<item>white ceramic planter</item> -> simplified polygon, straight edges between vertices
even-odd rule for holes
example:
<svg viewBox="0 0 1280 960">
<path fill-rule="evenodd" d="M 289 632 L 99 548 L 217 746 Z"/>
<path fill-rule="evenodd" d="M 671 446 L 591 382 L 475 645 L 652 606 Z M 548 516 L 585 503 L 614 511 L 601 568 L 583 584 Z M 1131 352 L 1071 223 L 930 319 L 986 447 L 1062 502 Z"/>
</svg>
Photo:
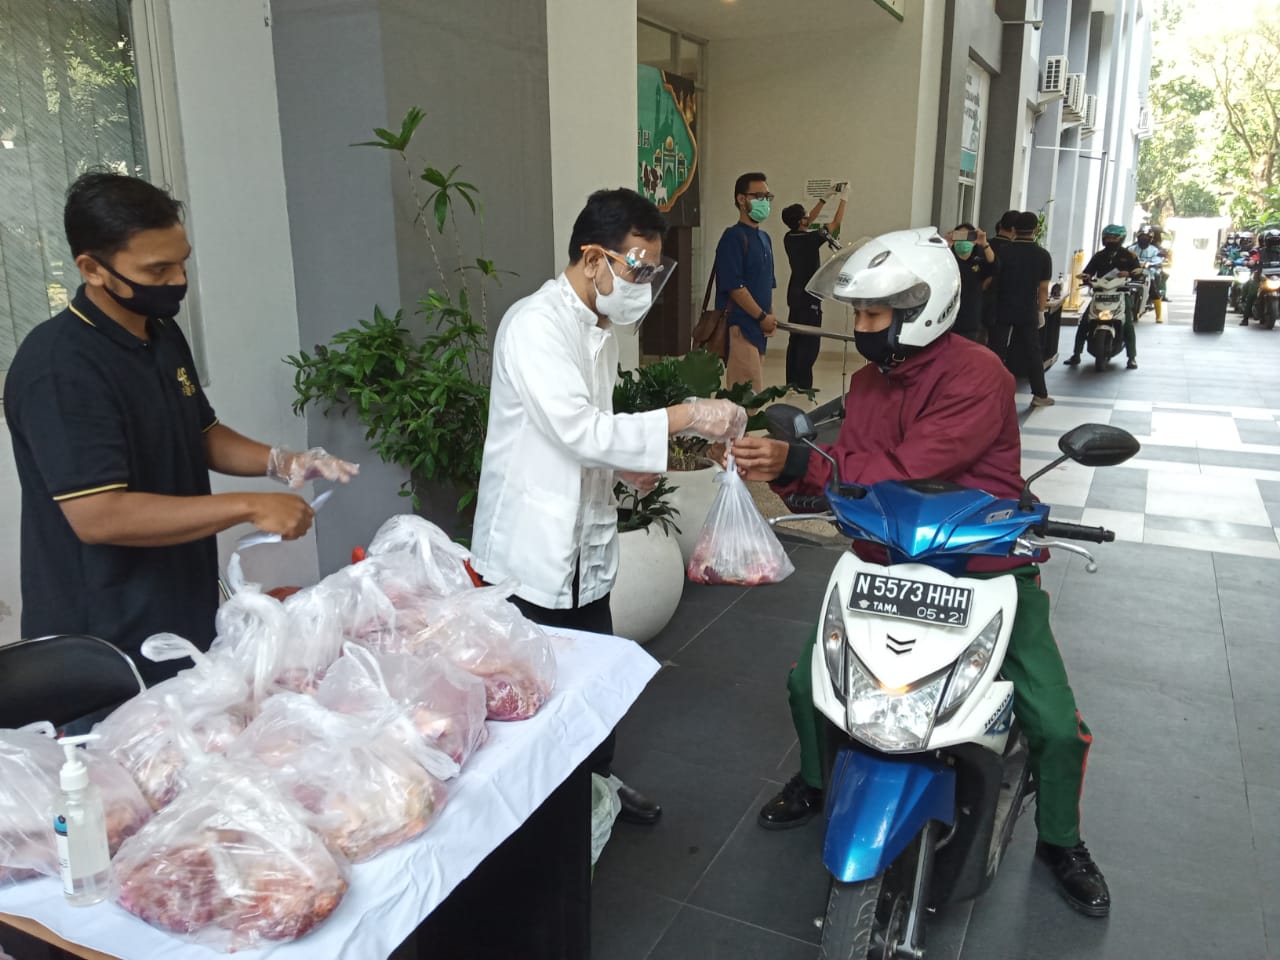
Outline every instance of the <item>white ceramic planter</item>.
<svg viewBox="0 0 1280 960">
<path fill-rule="evenodd" d="M 683 563 L 687 565 L 710 509 L 720 488 L 717 478 L 724 471 L 717 463 L 703 468 L 690 471 L 669 471 L 666 475 L 668 485 L 676 488 L 667 499 L 680 512 L 674 520 L 681 532 L 675 536 L 679 544 Z"/>
<path fill-rule="evenodd" d="M 681 600 L 685 579 L 679 546 L 673 535 L 662 531 L 656 524 L 646 529 L 619 533 L 619 560 L 618 577 L 610 596 L 610 606 L 615 634 L 645 644 L 659 633 L 671 619 Z"/>
</svg>

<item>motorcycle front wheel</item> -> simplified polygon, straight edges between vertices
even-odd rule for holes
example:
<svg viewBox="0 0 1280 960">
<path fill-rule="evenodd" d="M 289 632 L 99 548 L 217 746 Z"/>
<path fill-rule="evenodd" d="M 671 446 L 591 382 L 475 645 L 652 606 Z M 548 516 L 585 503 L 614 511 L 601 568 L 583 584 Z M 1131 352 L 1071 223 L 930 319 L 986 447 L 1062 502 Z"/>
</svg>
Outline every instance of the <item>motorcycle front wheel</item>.
<svg viewBox="0 0 1280 960">
<path fill-rule="evenodd" d="M 1261 325 L 1263 329 L 1270 330 L 1275 327 L 1280 310 L 1280 301 L 1273 298 L 1268 298 L 1263 314 Z"/>
<path fill-rule="evenodd" d="M 911 909 L 912 890 L 920 840 L 918 836 L 884 873 L 871 879 L 848 883 L 833 879 L 824 920 L 819 960 L 893 960 L 905 933 L 907 917 Z"/>
</svg>

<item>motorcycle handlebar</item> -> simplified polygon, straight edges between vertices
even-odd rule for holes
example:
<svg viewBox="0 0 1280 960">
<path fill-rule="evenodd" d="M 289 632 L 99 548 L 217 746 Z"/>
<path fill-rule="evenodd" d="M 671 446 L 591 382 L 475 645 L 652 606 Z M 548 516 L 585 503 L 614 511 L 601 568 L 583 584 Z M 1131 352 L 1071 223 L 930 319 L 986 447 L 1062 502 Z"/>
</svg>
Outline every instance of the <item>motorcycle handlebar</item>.
<svg viewBox="0 0 1280 960">
<path fill-rule="evenodd" d="M 1102 527 L 1092 527 L 1073 523 L 1048 520 L 1035 532 L 1039 535 L 1050 538 L 1073 539 L 1099 543 L 1113 542 L 1115 538 L 1115 533 Z"/>
<path fill-rule="evenodd" d="M 816 495 L 793 494 L 784 498 L 785 505 L 795 513 L 826 513 L 830 508 L 826 496 Z"/>
</svg>

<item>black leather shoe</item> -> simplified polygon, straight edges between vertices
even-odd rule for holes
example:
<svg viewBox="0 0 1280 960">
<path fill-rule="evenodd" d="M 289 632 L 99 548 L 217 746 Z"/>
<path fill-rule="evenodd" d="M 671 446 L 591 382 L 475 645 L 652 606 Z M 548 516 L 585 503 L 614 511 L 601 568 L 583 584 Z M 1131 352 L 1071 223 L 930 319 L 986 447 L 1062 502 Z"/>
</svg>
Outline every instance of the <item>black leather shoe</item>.
<svg viewBox="0 0 1280 960">
<path fill-rule="evenodd" d="M 1076 366 L 1080 364 L 1081 360 L 1081 355 L 1077 353 L 1073 353 L 1070 357 L 1063 361 L 1063 364 L 1067 366 Z"/>
<path fill-rule="evenodd" d="M 621 803 L 619 818 L 627 822 L 639 825 L 650 826 L 656 824 L 661 817 L 662 811 L 661 806 L 629 786 L 622 784 L 618 791 L 618 796 Z"/>
<path fill-rule="evenodd" d="M 1249 321 L 1248 317 L 1244 317 L 1239 323 L 1239 325 L 1248 326 L 1250 321 Z"/>
<path fill-rule="evenodd" d="M 1135 358 L 1128 358 L 1126 365 L 1126 369 L 1138 369 L 1138 364 Z"/>
<path fill-rule="evenodd" d="M 1109 914 L 1111 902 L 1106 881 L 1083 842 L 1073 847 L 1062 847 L 1037 841 L 1037 856 L 1047 864 L 1054 874 L 1061 894 L 1070 906 L 1081 913 L 1093 917 L 1104 917 Z"/>
<path fill-rule="evenodd" d="M 822 809 L 822 791 L 809 786 L 798 773 L 783 787 L 781 791 L 760 810 L 758 821 L 761 827 L 772 830 L 787 829 L 800 826 L 808 822 Z"/>
</svg>

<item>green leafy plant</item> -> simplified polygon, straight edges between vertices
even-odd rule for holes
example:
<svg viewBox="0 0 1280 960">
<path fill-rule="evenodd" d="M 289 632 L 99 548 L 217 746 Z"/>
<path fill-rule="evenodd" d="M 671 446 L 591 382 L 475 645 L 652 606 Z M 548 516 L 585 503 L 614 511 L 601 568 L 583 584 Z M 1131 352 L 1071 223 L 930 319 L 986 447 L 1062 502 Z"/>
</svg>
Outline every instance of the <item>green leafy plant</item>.
<svg viewBox="0 0 1280 960">
<path fill-rule="evenodd" d="M 408 174 L 416 208 L 415 223 L 421 226 L 435 270 L 435 282 L 414 309 L 412 324 L 402 308 L 390 316 L 375 305 L 373 317 L 335 335 L 328 344 L 285 358 L 295 370 L 295 413 L 301 415 L 312 403 L 325 413 L 350 413 L 360 422 L 375 453 L 386 462 L 404 467 L 410 473 L 400 492 L 421 510 L 421 496 L 429 486 L 457 491 L 457 511 L 462 514 L 473 504 L 478 486 L 489 397 L 489 362 L 486 289 L 488 282 L 500 282 L 502 273 L 483 253 L 483 210 L 476 185 L 458 178 L 458 165 L 445 172 L 428 164 L 417 174 L 407 153 L 426 114 L 416 106 L 407 112 L 398 131 L 375 127 L 375 138 L 352 146 L 379 148 L 398 154 Z M 461 207 L 480 220 L 481 255 L 469 259 L 464 252 L 457 217 Z M 447 233 L 453 236 L 452 264 L 447 261 L 436 241 Z M 424 182 L 432 188 L 424 198 L 418 182 Z"/>
<path fill-rule="evenodd" d="M 621 483 L 616 484 L 615 494 L 619 502 L 618 513 L 618 529 L 620 533 L 648 528 L 655 523 L 667 534 L 682 532 L 675 522 L 680 512 L 669 501 L 669 494 L 679 488 L 668 485 L 666 477 L 660 477 L 653 491 L 643 496 L 633 488 Z"/>
<path fill-rule="evenodd" d="M 667 357 L 633 371 L 620 370 L 613 397 L 615 412 L 632 413 L 664 408 L 693 397 L 728 399 L 744 407 L 748 413 L 748 431 L 765 428 L 764 407 L 796 392 L 813 400 L 814 391 L 790 386 L 771 386 L 757 394 L 749 383 L 740 383 L 728 388 L 721 387 L 725 365 L 717 355 L 705 350 L 695 350 L 681 357 Z M 674 437 L 670 442 L 668 463 L 671 470 L 692 470 L 706 464 L 710 443 L 697 437 Z"/>
</svg>

